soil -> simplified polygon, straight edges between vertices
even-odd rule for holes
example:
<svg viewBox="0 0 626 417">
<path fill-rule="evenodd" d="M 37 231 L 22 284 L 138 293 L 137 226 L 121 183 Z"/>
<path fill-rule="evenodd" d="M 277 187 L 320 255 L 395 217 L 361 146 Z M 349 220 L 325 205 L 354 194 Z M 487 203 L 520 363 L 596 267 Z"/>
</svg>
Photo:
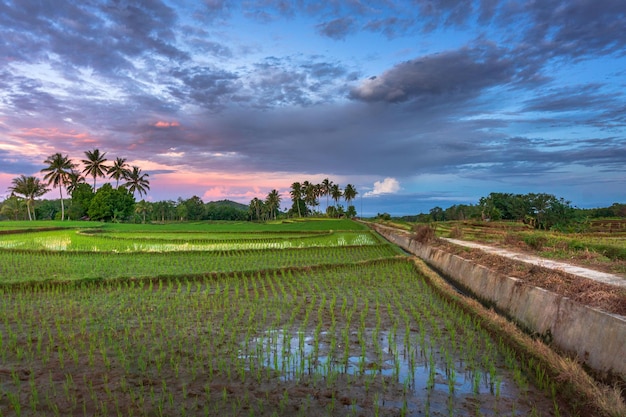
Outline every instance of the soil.
<svg viewBox="0 0 626 417">
<path fill-rule="evenodd" d="M 480 249 L 465 247 L 440 239 L 434 239 L 427 243 L 474 262 L 485 266 L 502 274 L 520 279 L 524 284 L 543 288 L 572 299 L 582 304 L 626 317 L 626 288 L 595 281 L 591 279 L 568 273 L 561 269 L 553 269 L 503 257 Z M 571 264 L 606 272 L 613 270 L 600 261 L 593 262 L 589 259 L 571 259 Z M 524 245 L 511 245 L 499 244 L 498 247 L 523 253 L 537 255 L 537 253 Z"/>
</svg>

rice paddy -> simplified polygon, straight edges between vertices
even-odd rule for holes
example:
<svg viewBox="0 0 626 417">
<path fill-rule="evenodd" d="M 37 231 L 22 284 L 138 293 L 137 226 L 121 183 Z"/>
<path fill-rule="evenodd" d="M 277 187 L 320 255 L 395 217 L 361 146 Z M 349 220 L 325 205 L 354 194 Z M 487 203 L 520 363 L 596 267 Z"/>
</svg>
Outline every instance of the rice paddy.
<svg viewBox="0 0 626 417">
<path fill-rule="evenodd" d="M 110 416 L 226 415 L 231 416 L 329 415 L 380 416 L 489 416 L 572 415 L 557 395 L 557 387 L 539 364 L 522 364 L 505 339 L 489 334 L 479 320 L 437 294 L 409 257 L 362 226 L 348 221 L 236 226 L 229 233 L 224 225 L 198 224 L 194 230 L 137 228 L 102 224 L 95 231 L 71 229 L 0 235 L 0 378 L 0 416 Z"/>
</svg>

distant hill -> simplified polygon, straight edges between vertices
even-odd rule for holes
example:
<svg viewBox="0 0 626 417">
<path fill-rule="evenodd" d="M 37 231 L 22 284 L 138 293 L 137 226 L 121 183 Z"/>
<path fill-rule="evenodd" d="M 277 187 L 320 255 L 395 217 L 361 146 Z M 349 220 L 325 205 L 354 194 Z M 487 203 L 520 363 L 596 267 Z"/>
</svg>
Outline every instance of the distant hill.
<svg viewBox="0 0 626 417">
<path fill-rule="evenodd" d="M 221 200 L 219 201 L 209 202 L 205 204 L 205 209 L 206 209 L 204 218 L 208 220 L 231 220 L 240 221 L 248 219 L 248 206 L 229 200 Z"/>
<path fill-rule="evenodd" d="M 208 207 L 216 208 L 225 207 L 234 208 L 238 210 L 248 211 L 248 205 L 243 204 L 233 201 L 225 199 L 221 200 L 209 202 L 205 204 Z"/>
</svg>

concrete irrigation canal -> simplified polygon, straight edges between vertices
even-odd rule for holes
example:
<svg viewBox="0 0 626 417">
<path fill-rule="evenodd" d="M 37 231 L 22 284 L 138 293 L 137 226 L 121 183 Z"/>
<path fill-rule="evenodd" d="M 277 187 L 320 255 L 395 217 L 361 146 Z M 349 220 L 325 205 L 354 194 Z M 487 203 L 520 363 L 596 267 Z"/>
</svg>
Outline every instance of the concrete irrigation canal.
<svg viewBox="0 0 626 417">
<path fill-rule="evenodd" d="M 389 241 L 396 244 L 405 250 L 423 259 L 428 264 L 443 274 L 459 287 L 469 292 L 482 302 L 495 308 L 516 322 L 521 327 L 541 337 L 559 349 L 573 356 L 602 376 L 613 375 L 626 379 L 626 318 L 583 305 L 564 297 L 541 288 L 523 285 L 516 278 L 508 277 L 465 259 L 411 239 L 409 233 L 396 229 L 379 225 L 371 225 L 375 230 Z M 549 268 L 557 268 L 571 274 L 618 286 L 626 286 L 626 280 L 620 277 L 552 261 L 478 244 L 456 240 L 450 240 L 456 244 L 465 245 L 491 251 L 499 255 Z"/>
</svg>

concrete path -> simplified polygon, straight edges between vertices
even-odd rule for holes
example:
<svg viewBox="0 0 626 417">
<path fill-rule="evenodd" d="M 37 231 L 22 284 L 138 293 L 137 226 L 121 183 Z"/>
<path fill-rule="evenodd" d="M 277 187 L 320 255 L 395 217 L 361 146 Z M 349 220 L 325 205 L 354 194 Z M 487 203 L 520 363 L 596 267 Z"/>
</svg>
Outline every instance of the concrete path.
<svg viewBox="0 0 626 417">
<path fill-rule="evenodd" d="M 495 254 L 515 260 L 524 262 L 548 268 L 560 270 L 575 275 L 591 279 L 599 282 L 622 287 L 626 287 L 626 279 L 618 275 L 601 272 L 561 262 L 546 259 L 526 254 L 486 245 L 473 242 L 447 238 L 443 239 L 454 244 L 467 247 L 480 249 L 486 252 Z"/>
</svg>

